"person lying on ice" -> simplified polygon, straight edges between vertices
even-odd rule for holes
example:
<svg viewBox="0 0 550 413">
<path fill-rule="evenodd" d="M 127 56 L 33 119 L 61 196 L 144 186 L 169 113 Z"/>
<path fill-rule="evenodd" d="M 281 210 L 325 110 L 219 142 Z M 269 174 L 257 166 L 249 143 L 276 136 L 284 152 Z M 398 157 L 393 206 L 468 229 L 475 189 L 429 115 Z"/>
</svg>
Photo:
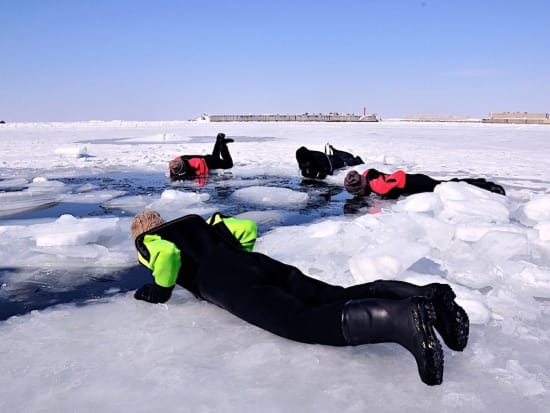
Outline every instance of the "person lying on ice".
<svg viewBox="0 0 550 413">
<path fill-rule="evenodd" d="M 234 139 L 225 138 L 225 134 L 219 132 L 211 155 L 185 155 L 179 156 L 169 162 L 169 176 L 172 181 L 193 178 L 197 179 L 200 186 L 206 185 L 206 178 L 210 170 L 215 169 L 229 169 L 233 167 L 233 161 L 227 146 L 228 143 L 234 142 Z"/>
<path fill-rule="evenodd" d="M 360 157 L 347 152 L 335 149 L 332 145 L 326 144 L 325 149 L 325 153 L 318 151 L 310 150 L 303 146 L 297 149 L 296 156 L 299 168 L 303 177 L 310 178 L 324 179 L 328 175 L 332 175 L 335 170 L 348 166 L 353 166 L 365 163 Z"/>
<path fill-rule="evenodd" d="M 437 180 L 423 174 L 412 174 L 406 173 L 402 170 L 398 170 L 390 174 L 383 173 L 373 168 L 366 170 L 361 174 L 354 170 L 347 173 L 344 182 L 344 187 L 346 191 L 355 196 L 367 196 L 373 193 L 391 199 L 397 198 L 401 195 L 408 195 L 425 192 L 432 192 L 437 185 L 443 182 L 465 182 L 483 189 L 503 195 L 505 195 L 505 191 L 503 187 L 499 185 L 481 178 L 470 178 L 460 179 L 454 178 L 449 181 Z"/>
<path fill-rule="evenodd" d="M 188 215 L 166 223 L 156 211 L 146 211 L 136 216 L 131 226 L 139 261 L 151 270 L 154 280 L 135 291 L 134 298 L 152 303 L 165 303 L 171 296 L 174 286 L 178 284 L 198 297 L 222 308 L 247 322 L 285 338 L 300 342 L 339 346 L 352 346 L 370 343 L 394 342 L 402 345 L 414 356 L 421 380 L 428 385 L 441 385 L 443 377 L 443 349 L 433 329 L 439 333 L 448 347 L 461 352 L 467 344 L 469 332 L 469 320 L 466 312 L 454 300 L 455 294 L 449 285 L 436 283 L 421 286 L 399 281 L 376 281 L 348 287 L 332 285 L 305 275 L 297 268 L 283 263 L 263 254 L 245 250 L 235 237 L 223 233 L 207 223 L 199 215 Z"/>
</svg>

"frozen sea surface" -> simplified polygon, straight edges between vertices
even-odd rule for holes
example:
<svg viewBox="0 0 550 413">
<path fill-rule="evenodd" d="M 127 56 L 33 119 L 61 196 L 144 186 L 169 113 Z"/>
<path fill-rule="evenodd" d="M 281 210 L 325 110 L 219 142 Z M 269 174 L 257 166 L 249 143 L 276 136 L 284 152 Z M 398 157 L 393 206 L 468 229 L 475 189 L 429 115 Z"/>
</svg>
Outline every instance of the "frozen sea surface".
<svg viewBox="0 0 550 413">
<path fill-rule="evenodd" d="M 19 412 L 164 411 L 360 412 L 364 411 L 413 412 L 470 411 L 545 412 L 550 401 L 549 346 L 550 334 L 550 158 L 547 127 L 536 125 L 426 124 L 384 122 L 376 124 L 140 122 L 109 122 L 0 124 L 0 344 L 4 374 L 0 376 L 0 410 Z M 307 274 L 331 283 L 347 285 L 383 278 L 423 283 L 438 281 L 452 284 L 472 323 L 469 345 L 462 354 L 446 350 L 444 384 L 433 388 L 420 383 L 413 358 L 397 345 L 382 344 L 343 348 L 299 344 L 271 335 L 177 288 L 171 301 L 161 306 L 133 300 L 133 291 L 151 278 L 146 269 L 137 265 L 129 228 L 133 214 L 147 208 L 157 209 L 168 220 L 191 212 L 205 217 L 216 211 L 256 219 L 261 232 L 255 249 L 302 269 Z M 390 172 L 398 168 L 439 178 L 485 177 L 506 187 L 506 198 L 462 183 L 443 183 L 433 192 L 392 201 L 356 202 L 342 188 L 347 168 L 321 182 L 301 180 L 293 154 L 299 146 L 322 150 L 326 142 L 364 158 L 367 166 Z M 236 139 L 230 146 L 236 166 L 214 174 L 203 188 L 192 182 L 170 183 L 166 175 L 167 160 L 184 153 L 208 154 L 218 131 Z"/>
</svg>

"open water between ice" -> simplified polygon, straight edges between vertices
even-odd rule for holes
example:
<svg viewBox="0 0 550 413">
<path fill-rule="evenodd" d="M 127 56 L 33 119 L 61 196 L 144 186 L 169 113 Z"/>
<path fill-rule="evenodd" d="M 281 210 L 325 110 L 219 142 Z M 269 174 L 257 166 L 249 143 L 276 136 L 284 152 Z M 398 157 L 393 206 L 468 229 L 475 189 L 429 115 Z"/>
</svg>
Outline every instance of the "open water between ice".
<svg viewBox="0 0 550 413">
<path fill-rule="evenodd" d="M 257 187 L 282 188 L 307 194 L 307 203 L 282 206 L 282 221 L 277 225 L 297 225 L 314 221 L 322 217 L 361 212 L 377 212 L 391 201 L 370 200 L 368 205 L 366 200 L 354 200 L 341 187 L 321 181 L 275 176 L 258 176 L 250 178 L 234 178 L 230 172 L 209 177 L 207 185 L 201 188 L 193 181 L 182 181 L 170 183 L 164 175 L 145 174 L 129 177 L 127 173 L 116 172 L 90 176 L 56 178 L 55 181 L 62 183 L 64 196 L 44 203 L 26 204 L 26 208 L 11 210 L 4 204 L 2 219 L 8 219 L 12 222 L 22 220 L 56 219 L 65 213 L 79 218 L 88 217 L 128 217 L 137 212 L 125 210 L 124 203 L 117 205 L 117 198 L 142 197 L 146 199 L 157 197 L 164 191 L 172 188 L 186 192 L 190 191 L 209 196 L 209 204 L 216 205 L 221 212 L 228 215 L 236 215 L 250 211 L 271 210 L 271 205 L 251 204 L 245 199 L 232 196 L 238 188 Z M 63 303 L 85 304 L 87 300 L 105 297 L 133 290 L 150 281 L 150 271 L 139 265 L 127 269 L 119 270 L 107 275 L 71 274 L 71 269 L 30 269 L 36 275 L 0 293 L 0 320 Z M 80 202 L 72 200 L 70 194 L 80 194 L 87 191 L 98 193 L 120 194 L 107 202 L 90 201 Z M 29 268 L 0 267 L 0 285 L 4 285 L 8 276 L 13 277 L 19 271 L 29 272 Z M 85 281 L 75 286 L 58 286 L 56 280 L 85 276 Z M 2 194 L 12 194 L 15 200 L 27 187 L 23 186 L 7 188 Z M 259 223 L 259 236 L 271 226 Z"/>
</svg>

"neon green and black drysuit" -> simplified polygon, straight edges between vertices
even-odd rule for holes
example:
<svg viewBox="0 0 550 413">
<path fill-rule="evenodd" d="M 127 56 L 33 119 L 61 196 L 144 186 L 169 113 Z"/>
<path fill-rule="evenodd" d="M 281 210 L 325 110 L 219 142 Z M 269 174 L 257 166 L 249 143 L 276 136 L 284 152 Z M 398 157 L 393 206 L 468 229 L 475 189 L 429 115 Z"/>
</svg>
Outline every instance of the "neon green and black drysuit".
<svg viewBox="0 0 550 413">
<path fill-rule="evenodd" d="M 153 233 L 147 233 L 140 237 L 140 243 L 146 250 L 147 254 L 141 254 L 138 247 L 138 258 L 139 262 L 151 270 L 155 280 L 155 284 L 161 287 L 170 288 L 174 287 L 177 282 L 179 272 L 182 264 L 181 259 L 181 252 L 172 240 L 173 236 L 165 239 L 153 231 Z M 257 226 L 254 221 L 246 219 L 242 219 L 224 215 L 220 213 L 216 213 L 206 220 L 206 223 L 213 227 L 217 232 L 230 242 L 248 252 L 252 251 L 257 237 Z M 177 233 L 179 219 L 165 223 L 161 226 L 165 231 L 175 229 L 169 233 Z"/>
<path fill-rule="evenodd" d="M 137 290 L 135 298 L 151 302 L 164 302 L 169 299 L 173 285 L 177 283 L 197 296 L 252 324 L 283 337 L 302 342 L 341 346 L 385 342 L 396 342 L 408 349 L 415 357 L 421 379 L 429 385 L 441 383 L 443 371 L 443 353 L 432 326 L 440 332 L 448 346 L 461 351 L 466 344 L 469 325 L 467 315 L 454 301 L 454 294 L 449 285 L 439 284 L 419 286 L 399 281 L 377 281 L 344 288 L 309 277 L 296 268 L 257 252 L 246 251 L 243 247 L 255 226 L 241 221 L 244 236 L 240 236 L 225 220 L 225 228 L 208 224 L 198 215 L 189 215 L 159 226 L 138 236 L 135 242 L 142 262 L 152 269 L 157 285 L 148 284 Z"/>
</svg>

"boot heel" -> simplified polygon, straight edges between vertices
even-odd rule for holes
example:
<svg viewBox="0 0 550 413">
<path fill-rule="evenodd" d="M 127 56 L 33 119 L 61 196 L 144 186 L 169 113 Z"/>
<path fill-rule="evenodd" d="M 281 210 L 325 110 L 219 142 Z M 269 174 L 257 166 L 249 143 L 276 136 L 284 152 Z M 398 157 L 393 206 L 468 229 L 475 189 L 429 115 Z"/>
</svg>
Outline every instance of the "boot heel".
<svg viewBox="0 0 550 413">
<path fill-rule="evenodd" d="M 416 308 L 413 312 L 413 316 L 416 327 L 421 336 L 420 343 L 422 357 L 417 357 L 417 362 L 419 369 L 419 373 L 425 384 L 432 385 L 438 385 L 442 383 L 443 379 L 444 359 L 442 347 L 433 330 L 433 324 L 436 319 L 436 312 L 435 307 L 432 301 L 423 297 L 412 297 L 411 301 Z M 416 357 L 419 353 L 412 352 Z"/>
<path fill-rule="evenodd" d="M 451 290 L 442 293 L 437 299 L 437 304 L 440 308 L 437 320 L 435 326 L 442 336 L 443 340 L 449 348 L 455 351 L 463 351 L 467 344 L 469 333 L 469 319 L 467 314 L 464 309 L 457 304 L 454 299 L 457 295 Z"/>
</svg>

